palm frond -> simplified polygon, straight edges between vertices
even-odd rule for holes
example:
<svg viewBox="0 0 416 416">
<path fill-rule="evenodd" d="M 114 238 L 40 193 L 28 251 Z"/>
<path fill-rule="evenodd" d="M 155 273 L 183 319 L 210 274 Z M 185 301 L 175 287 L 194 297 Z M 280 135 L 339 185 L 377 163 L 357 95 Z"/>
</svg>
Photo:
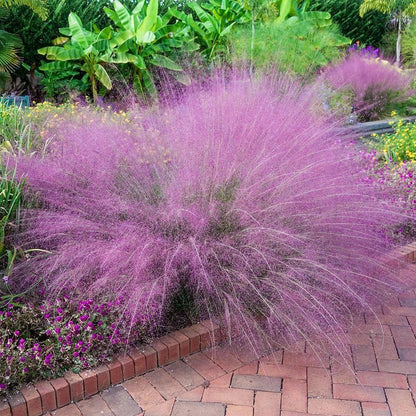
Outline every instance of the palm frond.
<svg viewBox="0 0 416 416">
<path fill-rule="evenodd" d="M 20 56 L 18 54 L 19 50 L 22 46 L 21 39 L 16 35 L 10 33 L 0 29 L 0 71 L 7 72 L 11 72 L 20 64 L 21 60 Z"/>
<path fill-rule="evenodd" d="M 0 7 L 6 8 L 10 8 L 14 6 L 26 6 L 33 10 L 34 13 L 38 14 L 41 19 L 46 20 L 48 13 L 47 4 L 45 0 L 0 0 Z"/>
</svg>

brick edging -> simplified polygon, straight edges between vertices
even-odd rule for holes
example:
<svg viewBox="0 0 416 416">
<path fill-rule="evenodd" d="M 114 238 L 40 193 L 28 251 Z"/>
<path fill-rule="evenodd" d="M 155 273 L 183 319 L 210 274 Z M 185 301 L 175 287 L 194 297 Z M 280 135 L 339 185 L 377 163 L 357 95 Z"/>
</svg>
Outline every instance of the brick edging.
<svg viewBox="0 0 416 416">
<path fill-rule="evenodd" d="M 109 387 L 167 364 L 178 360 L 188 355 L 219 344 L 223 341 L 223 335 L 219 326 L 207 320 L 186 328 L 178 330 L 155 340 L 148 345 L 144 345 L 130 350 L 115 357 L 112 362 L 94 369 L 82 371 L 78 374 L 68 372 L 62 377 L 50 380 L 45 380 L 23 387 L 19 393 L 10 397 L 4 401 L 0 401 L 0 416 L 40 416 L 47 412 L 52 411 L 69 404 L 91 396 Z M 416 263 L 416 241 L 393 251 L 393 253 L 403 258 L 410 263 Z"/>
</svg>

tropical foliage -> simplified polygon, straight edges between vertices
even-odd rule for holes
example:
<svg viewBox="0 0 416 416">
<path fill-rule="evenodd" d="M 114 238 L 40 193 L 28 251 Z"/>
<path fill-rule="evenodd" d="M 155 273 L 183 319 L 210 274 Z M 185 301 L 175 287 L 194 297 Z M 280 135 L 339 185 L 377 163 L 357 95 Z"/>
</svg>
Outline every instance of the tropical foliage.
<svg viewBox="0 0 416 416">
<path fill-rule="evenodd" d="M 401 61 L 401 39 L 404 22 L 406 18 L 416 16 L 416 0 L 364 0 L 359 9 L 360 16 L 364 16 L 369 10 L 376 10 L 382 13 L 390 15 L 397 23 L 397 31 L 396 54 L 396 65 L 399 65 Z"/>
</svg>

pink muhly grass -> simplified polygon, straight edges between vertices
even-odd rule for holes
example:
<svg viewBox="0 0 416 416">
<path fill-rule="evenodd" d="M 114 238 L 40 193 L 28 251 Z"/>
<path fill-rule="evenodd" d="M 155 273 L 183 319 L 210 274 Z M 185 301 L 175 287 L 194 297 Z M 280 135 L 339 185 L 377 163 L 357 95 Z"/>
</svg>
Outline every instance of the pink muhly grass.
<svg viewBox="0 0 416 416">
<path fill-rule="evenodd" d="M 328 68 L 323 74 L 323 78 L 330 86 L 336 90 L 343 90 L 352 94 L 352 110 L 357 114 L 360 121 L 368 121 L 377 119 L 388 114 L 391 110 L 391 104 L 406 99 L 406 90 L 410 87 L 411 79 L 409 74 L 396 67 L 386 60 L 374 57 L 369 54 L 364 54 L 356 52 L 349 55 L 340 63 Z"/>
<path fill-rule="evenodd" d="M 156 330 L 160 326 L 173 295 L 184 288 L 192 294 L 199 308 L 201 318 L 208 316 L 219 318 L 228 328 L 230 334 L 244 334 L 251 342 L 276 340 L 283 344 L 319 333 L 337 348 L 341 341 L 333 333 L 345 328 L 354 311 L 368 310 L 395 286 L 387 264 L 380 261 L 390 248 L 382 229 L 398 219 L 375 196 L 373 190 L 359 178 L 354 160 L 336 135 L 334 126 L 309 114 L 310 96 L 295 84 L 283 81 L 253 85 L 247 80 L 235 80 L 225 84 L 215 81 L 211 88 L 191 93 L 181 103 L 146 116 L 138 114 L 133 127 L 106 122 L 87 114 L 90 123 L 71 124 L 65 121 L 51 133 L 57 137 L 44 156 L 36 155 L 17 160 L 18 172 L 27 177 L 27 184 L 34 198 L 33 208 L 24 212 L 25 225 L 18 239 L 23 248 L 43 248 L 52 254 L 35 254 L 14 269 L 14 286 L 27 287 L 41 275 L 45 280 L 49 297 L 70 292 L 74 301 L 87 298 L 104 300 L 119 299 L 120 322 L 131 325 L 146 318 Z"/>
</svg>

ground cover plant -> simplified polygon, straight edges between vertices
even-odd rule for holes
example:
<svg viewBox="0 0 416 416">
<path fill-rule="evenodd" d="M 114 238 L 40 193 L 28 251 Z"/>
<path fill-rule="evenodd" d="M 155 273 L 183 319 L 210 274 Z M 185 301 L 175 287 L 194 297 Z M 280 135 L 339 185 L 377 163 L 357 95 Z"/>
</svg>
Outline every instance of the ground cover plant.
<svg viewBox="0 0 416 416">
<path fill-rule="evenodd" d="M 21 229 L 12 242 L 26 251 L 37 248 L 13 268 L 6 284 L 16 294 L 40 282 L 32 291 L 52 305 L 66 298 L 74 311 L 83 302 L 112 305 L 110 332 L 123 328 L 123 338 L 133 342 L 169 329 L 168 315 L 180 298 L 187 300 L 197 318 L 213 317 L 225 324 L 231 339 L 240 334 L 256 348 L 265 343 L 289 344 L 299 339 L 315 340 L 315 349 L 322 342 L 339 349 L 343 344 L 343 331 L 351 321 L 354 311 L 369 310 L 399 284 L 389 272 L 389 265 L 379 261 L 391 247 L 383 229 L 401 220 L 376 197 L 375 191 L 359 176 L 359 168 L 335 132 L 334 126 L 309 112 L 310 94 L 290 80 L 271 81 L 263 78 L 257 85 L 242 77 L 226 81 L 220 80 L 196 89 L 176 105 L 125 114 L 118 120 L 85 108 L 45 130 L 42 136 L 47 146 L 33 154 L 7 158 L 10 164 L 16 160 L 17 176 L 26 179 L 27 208 L 22 212 Z M 65 316 L 58 311 L 48 331 L 73 333 L 74 317 Z M 57 335 L 49 362 L 64 347 L 66 364 L 73 367 L 74 346 Z M 19 335 L 3 337 L 3 350 L 22 351 Z"/>
</svg>

